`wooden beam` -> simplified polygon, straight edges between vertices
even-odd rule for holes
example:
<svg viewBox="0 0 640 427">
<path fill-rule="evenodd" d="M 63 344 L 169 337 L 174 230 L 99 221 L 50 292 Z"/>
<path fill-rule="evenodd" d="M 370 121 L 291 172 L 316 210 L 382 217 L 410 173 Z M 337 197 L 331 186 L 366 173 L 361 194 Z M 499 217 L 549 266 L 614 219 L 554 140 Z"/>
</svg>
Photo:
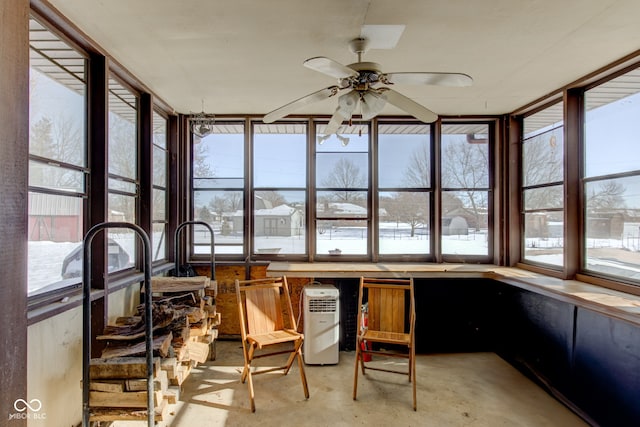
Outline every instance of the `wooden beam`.
<svg viewBox="0 0 640 427">
<path fill-rule="evenodd" d="M 3 327 L 0 333 L 0 398 L 0 416 L 5 420 L 15 412 L 14 403 L 18 398 L 27 398 L 27 232 L 29 116 L 29 32 L 29 0 L 5 0 L 0 3 L 0 100 L 0 115 L 2 122 L 0 126 L 0 146 L 2 150 L 0 157 L 0 232 L 3 241 L 0 247 L 0 299 L 3 303 L 0 318 Z M 10 419 L 9 425 L 19 427 L 28 425 L 25 419 Z"/>
</svg>

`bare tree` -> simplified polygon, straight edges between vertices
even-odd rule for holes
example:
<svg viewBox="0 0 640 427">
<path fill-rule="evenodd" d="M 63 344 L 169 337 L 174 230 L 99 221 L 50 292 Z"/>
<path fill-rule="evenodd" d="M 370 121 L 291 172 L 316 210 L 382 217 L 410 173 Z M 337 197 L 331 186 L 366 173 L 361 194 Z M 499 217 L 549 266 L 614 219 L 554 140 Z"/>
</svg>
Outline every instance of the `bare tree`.
<svg viewBox="0 0 640 427">
<path fill-rule="evenodd" d="M 588 190 L 587 199 L 587 205 L 589 209 L 600 210 L 618 210 L 625 209 L 626 204 L 623 196 L 627 189 L 617 181 L 613 180 L 598 183 L 597 188 L 594 186 Z"/>
<path fill-rule="evenodd" d="M 468 143 L 465 135 L 464 138 L 453 138 L 443 144 L 442 163 L 442 187 L 455 190 L 463 195 L 462 199 L 465 209 L 474 216 L 476 231 L 482 224 L 483 210 L 487 208 L 487 191 L 489 180 L 488 148 L 486 144 L 474 144 Z"/>
<path fill-rule="evenodd" d="M 33 124 L 30 130 L 30 153 L 49 159 L 56 160 L 64 163 L 76 165 L 84 165 L 84 154 L 81 128 L 79 124 L 71 118 L 61 116 L 54 120 L 49 117 L 43 117 Z M 53 169 L 33 164 L 30 171 L 30 180 L 33 185 L 43 185 L 48 187 L 65 188 L 82 188 L 82 176 L 78 173 L 65 168 L 57 168 Z"/>
<path fill-rule="evenodd" d="M 408 186 L 416 188 L 425 188 L 430 186 L 431 175 L 431 170 L 430 166 L 431 162 L 431 156 L 429 148 L 427 145 L 422 145 L 421 147 L 415 150 L 412 154 L 405 173 L 405 180 Z"/>
<path fill-rule="evenodd" d="M 335 165 L 331 172 L 322 183 L 324 187 L 336 189 L 362 188 L 367 186 L 366 181 L 358 166 L 352 161 L 342 157 Z M 360 193 L 356 191 L 336 191 L 332 193 L 336 200 L 346 202 L 361 201 Z"/>
<path fill-rule="evenodd" d="M 256 197 L 259 197 L 269 202 L 273 207 L 282 205 L 287 203 L 287 202 L 284 196 L 276 191 L 256 191 Z"/>
<path fill-rule="evenodd" d="M 222 217 L 225 212 L 227 208 L 226 204 L 227 204 L 226 200 L 222 197 L 220 197 L 216 196 L 213 200 L 210 201 L 208 206 L 212 209 L 219 218 L 223 218 Z"/>
<path fill-rule="evenodd" d="M 215 172 L 208 160 L 209 151 L 208 147 L 203 140 L 199 140 L 201 142 L 192 144 L 193 150 L 193 176 L 196 178 L 210 178 L 215 177 Z"/>
<path fill-rule="evenodd" d="M 526 207 L 533 208 L 562 208 L 564 203 L 563 198 L 563 153 L 562 142 L 555 137 L 555 132 L 551 131 L 542 133 L 523 142 L 523 183 L 524 187 L 542 184 L 551 184 L 556 183 L 559 185 L 526 191 L 525 199 Z"/>
<path fill-rule="evenodd" d="M 428 193 L 404 192 L 394 193 L 392 197 L 381 200 L 381 205 L 386 211 L 389 218 L 402 223 L 409 224 L 411 231 L 409 236 L 414 237 L 416 228 L 428 225 L 429 216 Z"/>
</svg>

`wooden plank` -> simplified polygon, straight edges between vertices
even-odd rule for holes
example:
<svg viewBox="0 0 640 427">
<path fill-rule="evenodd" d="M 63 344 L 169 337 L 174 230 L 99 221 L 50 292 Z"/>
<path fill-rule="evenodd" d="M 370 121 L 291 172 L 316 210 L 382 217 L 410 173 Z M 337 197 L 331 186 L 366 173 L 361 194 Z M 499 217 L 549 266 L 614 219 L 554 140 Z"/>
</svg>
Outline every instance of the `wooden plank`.
<svg viewBox="0 0 640 427">
<path fill-rule="evenodd" d="M 180 386 L 187 379 L 190 374 L 192 367 L 190 362 L 184 362 L 179 364 L 177 370 L 176 377 L 170 380 L 170 384 L 176 386 Z"/>
<path fill-rule="evenodd" d="M 129 392 L 140 391 L 147 391 L 147 378 L 142 378 L 140 379 L 129 379 L 125 380 L 125 391 Z M 154 390 L 159 390 L 165 392 L 168 388 L 169 384 L 168 373 L 164 370 L 160 370 L 157 375 L 154 379 Z"/>
<path fill-rule="evenodd" d="M 209 318 L 213 318 L 217 316 L 217 309 L 215 304 L 211 305 L 205 305 L 205 307 L 204 308 L 207 313 L 207 315 Z"/>
<path fill-rule="evenodd" d="M 186 342 L 186 340 L 182 345 L 178 347 L 174 347 L 175 352 L 177 360 L 180 362 L 182 362 L 186 360 L 189 360 L 189 351 Z"/>
<path fill-rule="evenodd" d="M 142 378 L 147 377 L 146 357 L 124 357 L 122 358 L 112 358 L 108 359 L 102 358 L 95 358 L 90 360 L 90 379 L 109 379 L 120 378 L 124 379 L 131 378 Z M 160 358 L 154 358 L 152 368 L 154 377 L 160 369 Z"/>
<path fill-rule="evenodd" d="M 213 297 L 211 298 L 215 299 L 217 295 L 217 291 L 218 287 L 217 280 L 210 280 L 209 285 L 210 286 L 205 289 L 205 295 L 208 296 Z"/>
<path fill-rule="evenodd" d="M 115 358 L 135 356 L 139 356 L 146 353 L 146 341 L 140 341 L 132 344 L 125 341 L 126 342 L 117 342 L 125 345 L 116 344 L 113 342 L 109 342 L 109 345 L 103 350 L 102 355 L 103 358 Z M 167 358 L 172 339 L 172 333 L 168 331 L 168 333 L 158 337 L 155 337 L 153 341 L 153 347 L 154 355 L 158 355 Z"/>
<path fill-rule="evenodd" d="M 165 393 L 165 397 L 169 404 L 176 404 L 180 399 L 180 387 L 178 386 L 170 386 L 166 392 Z"/>
<path fill-rule="evenodd" d="M 108 380 L 94 380 L 90 381 L 89 386 L 89 390 L 91 391 L 112 392 L 116 393 L 120 392 L 124 392 L 125 388 L 124 380 L 117 380 L 119 379 L 112 380 Z"/>
<path fill-rule="evenodd" d="M 189 333 L 189 337 L 197 337 L 206 335 L 209 329 L 209 326 L 208 317 L 206 317 L 200 321 L 190 325 Z"/>
<path fill-rule="evenodd" d="M 210 326 L 215 327 L 220 325 L 221 321 L 221 313 L 218 312 L 214 314 L 216 315 L 212 317 L 210 317 L 211 321 L 210 322 Z"/>
<path fill-rule="evenodd" d="M 151 277 L 151 288 L 153 293 L 165 293 L 180 292 L 204 290 L 210 286 L 210 278 L 205 276 L 197 276 L 193 277 Z"/>
<path fill-rule="evenodd" d="M 145 421 L 148 419 L 146 410 L 134 410 L 123 408 L 90 408 L 90 414 L 89 419 L 93 422 L 106 421 L 104 422 L 121 420 L 126 421 Z M 167 418 L 169 406 L 167 399 L 163 399 L 162 403 L 154 408 L 154 421 L 159 422 L 166 420 Z"/>
<path fill-rule="evenodd" d="M 116 408 L 147 408 L 147 391 L 114 393 L 108 392 L 90 391 L 89 396 L 89 406 L 95 408 L 103 407 Z M 161 390 L 157 390 L 153 392 L 154 400 L 154 405 L 160 405 L 163 399 L 163 394 Z"/>
<path fill-rule="evenodd" d="M 209 353 L 209 346 L 207 343 L 203 343 L 190 341 L 186 344 L 189 350 L 189 359 L 201 363 L 203 363 L 207 361 Z"/>
<path fill-rule="evenodd" d="M 173 357 L 171 358 L 162 358 L 161 363 L 161 368 L 162 370 L 167 372 L 167 375 L 169 379 L 171 379 L 176 378 L 178 366 L 178 362 L 177 358 Z"/>
</svg>

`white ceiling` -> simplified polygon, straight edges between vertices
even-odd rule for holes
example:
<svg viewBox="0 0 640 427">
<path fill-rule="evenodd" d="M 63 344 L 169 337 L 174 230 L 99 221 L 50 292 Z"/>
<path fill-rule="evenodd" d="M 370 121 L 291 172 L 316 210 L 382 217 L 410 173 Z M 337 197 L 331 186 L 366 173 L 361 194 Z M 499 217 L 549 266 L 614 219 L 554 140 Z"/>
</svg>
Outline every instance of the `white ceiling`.
<svg viewBox="0 0 640 427">
<path fill-rule="evenodd" d="M 49 0 L 52 4 L 158 96 L 180 113 L 204 111 L 217 114 L 264 114 L 288 102 L 336 83 L 334 79 L 302 66 L 304 59 L 324 55 L 346 65 L 358 59 L 348 48 L 348 41 L 361 35 L 362 25 L 405 25 L 404 31 L 394 49 L 370 49 L 362 60 L 378 62 L 384 72 L 405 71 L 463 72 L 474 78 L 473 86 L 460 88 L 399 86 L 395 89 L 441 115 L 475 115 L 508 113 L 640 48 L 640 0 L 630 0 L 252 0 Z M 332 114 L 337 101 L 333 98 L 301 109 L 300 114 Z M 393 115 L 405 114 L 389 105 L 382 113 Z"/>
</svg>

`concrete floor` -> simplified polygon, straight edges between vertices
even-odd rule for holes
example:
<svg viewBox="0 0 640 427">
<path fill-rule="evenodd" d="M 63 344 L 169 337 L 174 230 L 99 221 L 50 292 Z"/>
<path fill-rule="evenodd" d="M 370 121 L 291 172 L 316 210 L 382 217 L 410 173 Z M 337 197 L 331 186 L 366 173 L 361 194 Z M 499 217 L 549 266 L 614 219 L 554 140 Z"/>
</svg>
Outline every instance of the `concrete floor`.
<svg viewBox="0 0 640 427">
<path fill-rule="evenodd" d="M 305 369 L 311 398 L 305 400 L 296 362 L 288 376 L 272 373 L 254 376 L 254 386 L 256 398 L 256 413 L 250 413 L 247 384 L 240 383 L 240 374 L 243 364 L 241 342 L 220 340 L 216 345 L 216 360 L 197 366 L 183 385 L 179 403 L 172 406 L 170 417 L 162 426 L 329 426 L 333 427 L 362 425 L 373 426 L 533 426 L 586 426 L 581 419 L 495 354 L 485 353 L 423 355 L 417 356 L 417 412 L 412 411 L 411 385 L 404 376 L 368 370 L 366 377 L 359 376 L 357 401 L 352 399 L 355 352 L 341 352 L 338 365 L 317 366 L 307 365 Z M 115 426 L 129 427 L 147 425 L 141 422 L 117 422 Z M 405 363 L 401 358 L 379 363 Z"/>
</svg>

